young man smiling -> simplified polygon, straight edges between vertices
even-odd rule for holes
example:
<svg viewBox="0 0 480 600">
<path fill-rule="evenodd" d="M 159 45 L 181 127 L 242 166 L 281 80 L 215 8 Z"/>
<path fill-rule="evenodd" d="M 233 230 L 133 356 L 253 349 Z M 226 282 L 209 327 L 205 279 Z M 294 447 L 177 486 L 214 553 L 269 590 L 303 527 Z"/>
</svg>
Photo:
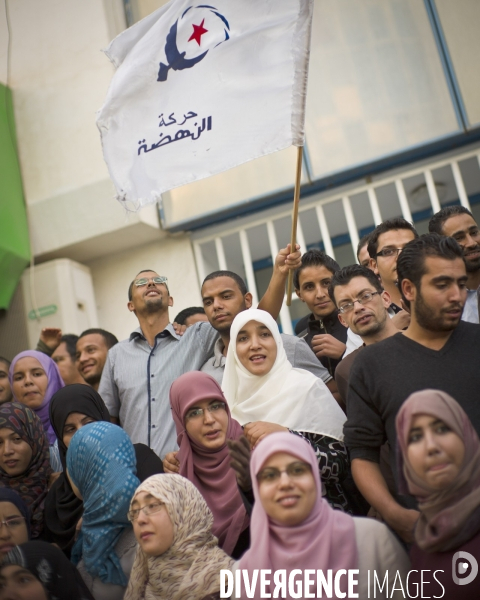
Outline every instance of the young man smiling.
<svg viewBox="0 0 480 600">
<path fill-rule="evenodd" d="M 467 273 L 467 299 L 462 317 L 462 320 L 474 323 L 479 323 L 480 287 L 480 230 L 471 212 L 463 206 L 451 206 L 441 210 L 433 216 L 429 223 L 429 231 L 454 238 L 463 249 Z"/>
<path fill-rule="evenodd" d="M 79 372 L 85 381 L 98 392 L 98 389 L 109 350 L 118 343 L 118 339 L 111 333 L 105 330 L 98 328 L 92 328 L 81 333 L 76 343 L 76 365 Z"/>
<path fill-rule="evenodd" d="M 480 433 L 480 404 L 477 400 L 480 383 L 478 360 L 480 349 L 480 326 L 460 321 L 466 298 L 466 285 L 467 277 L 462 250 L 455 240 L 435 234 L 428 234 L 407 244 L 398 258 L 398 279 L 403 301 L 411 310 L 411 321 L 407 330 L 366 348 L 358 355 L 350 373 L 347 406 L 348 419 L 344 427 L 345 441 L 352 459 L 352 474 L 359 489 L 366 499 L 404 540 L 412 542 L 414 525 L 418 517 L 413 498 L 391 495 L 379 467 L 379 450 L 384 441 L 388 440 L 391 448 L 396 448 L 395 418 L 403 402 L 415 391 L 432 388 L 445 391 L 457 400 L 469 417 L 476 431 Z M 390 465 L 397 480 L 395 455 L 392 451 Z"/>
</svg>

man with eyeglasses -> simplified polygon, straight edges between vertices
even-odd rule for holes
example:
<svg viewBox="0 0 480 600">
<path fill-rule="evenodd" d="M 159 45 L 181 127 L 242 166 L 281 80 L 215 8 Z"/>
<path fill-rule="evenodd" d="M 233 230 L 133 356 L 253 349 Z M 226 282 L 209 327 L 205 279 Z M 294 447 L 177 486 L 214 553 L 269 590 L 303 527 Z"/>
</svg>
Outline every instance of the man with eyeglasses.
<svg viewBox="0 0 480 600">
<path fill-rule="evenodd" d="M 200 322 L 186 329 L 183 336 L 178 334 L 169 320 L 169 307 L 174 305 L 169 292 L 167 278 L 148 268 L 139 272 L 128 288 L 128 310 L 134 313 L 139 322 L 139 326 L 128 339 L 120 342 L 109 351 L 99 390 L 114 422 L 120 423 L 134 443 L 145 443 L 163 458 L 166 452 L 176 445 L 176 435 L 168 398 L 170 387 L 174 380 L 185 372 L 199 369 L 212 353 L 217 334 L 206 322 Z"/>
<path fill-rule="evenodd" d="M 129 435 L 133 443 L 144 443 L 163 459 L 166 453 L 176 448 L 176 433 L 169 402 L 169 393 L 172 383 L 184 373 L 200 369 L 213 354 L 218 332 L 206 321 L 199 322 L 188 328 L 181 337 L 169 321 L 169 307 L 173 305 L 173 299 L 169 292 L 167 278 L 148 268 L 139 272 L 128 288 L 128 310 L 134 313 L 139 322 L 139 326 L 128 339 L 120 342 L 110 350 L 98 390 L 108 409 L 113 422 L 119 423 Z M 279 282 L 284 286 L 289 269 L 297 266 L 300 259 L 300 251 L 290 253 L 288 247 L 279 251 L 272 276 L 273 288 L 278 287 Z M 279 314 L 271 314 L 276 318 Z"/>
<path fill-rule="evenodd" d="M 380 448 L 386 439 L 392 449 L 396 448 L 395 419 L 402 404 L 412 393 L 426 389 L 437 389 L 450 394 L 464 409 L 477 432 L 480 432 L 480 403 L 478 397 L 480 386 L 480 370 L 477 363 L 480 350 L 480 326 L 460 321 L 466 298 L 467 275 L 462 250 L 455 240 L 435 234 L 427 234 L 408 243 L 400 254 L 397 265 L 399 284 L 403 301 L 411 312 L 411 322 L 406 330 L 363 349 L 356 358 L 350 372 L 347 399 L 347 420 L 344 426 L 345 441 L 352 460 L 352 473 L 359 490 L 370 504 L 395 531 L 407 542 L 413 541 L 413 530 L 418 517 L 415 500 L 409 496 L 391 494 L 379 467 Z M 398 486 L 395 452 L 391 452 L 390 465 Z"/>
<path fill-rule="evenodd" d="M 395 313 L 394 323 L 398 329 L 403 329 L 408 326 L 410 319 L 408 312 L 402 309 L 402 300 L 400 291 L 397 284 L 398 279 L 397 270 L 397 264 L 398 256 L 408 242 L 419 236 L 412 224 L 399 216 L 385 221 L 378 225 L 370 235 L 367 248 L 370 259 L 370 268 L 380 277 L 383 287 L 389 294 L 391 301 L 391 308 Z"/>
<path fill-rule="evenodd" d="M 357 250 L 356 257 L 357 255 L 357 260 L 360 265 L 368 268 L 370 265 L 370 257 L 368 253 L 368 243 L 370 239 L 370 233 L 363 236 L 359 241 L 357 246 Z"/>
<path fill-rule="evenodd" d="M 339 311 L 339 321 L 362 339 L 363 345 L 346 356 L 338 365 L 335 372 L 335 380 L 345 408 L 347 394 L 349 373 L 355 359 L 363 347 L 376 343 L 398 333 L 398 331 L 389 315 L 390 299 L 388 292 L 384 290 L 376 275 L 369 268 L 358 265 L 352 265 L 342 269 L 333 276 L 329 290 L 330 297 L 335 303 Z"/>
<path fill-rule="evenodd" d="M 444 208 L 435 214 L 429 222 L 429 232 L 447 236 L 454 238 L 463 249 L 467 273 L 467 299 L 462 317 L 465 322 L 479 323 L 480 301 L 480 230 L 471 212 L 465 207 L 456 205 Z"/>
</svg>

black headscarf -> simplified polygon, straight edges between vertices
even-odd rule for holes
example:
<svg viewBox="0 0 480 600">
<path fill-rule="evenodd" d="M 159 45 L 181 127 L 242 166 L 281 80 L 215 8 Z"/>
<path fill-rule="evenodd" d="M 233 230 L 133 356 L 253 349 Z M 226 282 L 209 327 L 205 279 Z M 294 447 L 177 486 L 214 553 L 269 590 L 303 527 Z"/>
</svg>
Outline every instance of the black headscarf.
<svg viewBox="0 0 480 600">
<path fill-rule="evenodd" d="M 0 502 L 8 502 L 14 505 L 19 511 L 24 518 L 27 528 L 28 535 L 28 539 L 32 538 L 31 537 L 30 514 L 28 508 L 23 500 L 19 494 L 15 491 L 9 488 L 0 488 Z"/>
<path fill-rule="evenodd" d="M 44 527 L 47 539 L 56 544 L 68 555 L 74 542 L 77 524 L 83 513 L 83 502 L 76 497 L 66 476 L 66 456 L 67 448 L 63 441 L 63 431 L 65 423 L 69 415 L 74 412 L 89 416 L 95 421 L 110 421 L 110 415 L 100 395 L 92 388 L 85 384 L 73 384 L 64 387 L 54 394 L 50 402 L 50 421 L 57 436 L 61 462 L 64 470 L 49 490 L 45 503 Z"/>
<path fill-rule="evenodd" d="M 44 529 L 47 540 L 58 545 L 68 557 L 74 544 L 77 524 L 83 513 L 83 502 L 76 497 L 66 476 L 66 458 L 67 448 L 63 441 L 63 431 L 65 423 L 69 415 L 74 412 L 89 416 L 95 421 L 105 421 L 110 422 L 110 415 L 100 395 L 90 386 L 82 384 L 72 384 L 66 386 L 54 394 L 50 402 L 50 421 L 57 436 L 61 462 L 64 470 L 51 487 L 45 500 Z M 142 481 L 155 474 L 163 473 L 163 465 L 161 459 L 148 447 L 143 444 L 134 444 L 137 464 L 137 478 Z"/>
<path fill-rule="evenodd" d="M 134 447 L 136 458 L 136 462 L 137 470 L 136 474 L 141 483 L 151 476 L 164 473 L 162 460 L 157 456 L 153 450 L 144 444 L 138 443 L 133 445 Z"/>
<path fill-rule="evenodd" d="M 31 541 L 16 547 L 8 553 L 1 563 L 0 568 L 10 565 L 17 565 L 27 570 L 40 581 L 52 600 L 94 600 L 77 569 L 64 555 L 59 549 L 48 543 L 41 541 Z"/>
</svg>

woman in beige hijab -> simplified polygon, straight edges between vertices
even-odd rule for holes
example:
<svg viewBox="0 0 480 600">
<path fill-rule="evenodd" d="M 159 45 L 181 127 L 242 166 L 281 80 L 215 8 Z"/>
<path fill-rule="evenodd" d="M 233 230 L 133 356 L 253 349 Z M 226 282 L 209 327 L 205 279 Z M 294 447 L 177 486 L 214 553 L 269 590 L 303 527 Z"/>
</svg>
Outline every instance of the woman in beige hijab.
<svg viewBox="0 0 480 600">
<path fill-rule="evenodd" d="M 220 597 L 220 569 L 231 569 L 234 561 L 218 547 L 218 539 L 212 534 L 213 516 L 201 494 L 191 482 L 179 475 L 162 474 L 150 477 L 137 488 L 130 506 L 129 516 L 139 545 L 124 600 L 212 600 Z"/>
</svg>

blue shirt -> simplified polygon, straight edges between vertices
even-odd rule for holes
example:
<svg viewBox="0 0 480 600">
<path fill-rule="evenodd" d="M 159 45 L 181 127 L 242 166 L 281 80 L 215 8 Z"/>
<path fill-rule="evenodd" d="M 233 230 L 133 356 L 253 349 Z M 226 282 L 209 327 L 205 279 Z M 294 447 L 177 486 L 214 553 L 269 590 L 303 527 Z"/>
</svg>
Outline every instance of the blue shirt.
<svg viewBox="0 0 480 600">
<path fill-rule="evenodd" d="M 144 443 L 153 449 L 162 459 L 166 453 L 176 449 L 176 433 L 169 401 L 169 392 L 172 384 L 182 373 L 199 369 L 213 353 L 214 344 L 219 334 L 206 322 L 199 322 L 186 330 L 183 336 L 178 336 L 170 323 L 161 333 L 156 335 L 154 346 L 150 346 L 139 327 L 128 338 L 110 348 L 98 391 L 103 399 L 112 417 L 119 418 L 121 425 L 130 437 L 133 443 Z"/>
</svg>

